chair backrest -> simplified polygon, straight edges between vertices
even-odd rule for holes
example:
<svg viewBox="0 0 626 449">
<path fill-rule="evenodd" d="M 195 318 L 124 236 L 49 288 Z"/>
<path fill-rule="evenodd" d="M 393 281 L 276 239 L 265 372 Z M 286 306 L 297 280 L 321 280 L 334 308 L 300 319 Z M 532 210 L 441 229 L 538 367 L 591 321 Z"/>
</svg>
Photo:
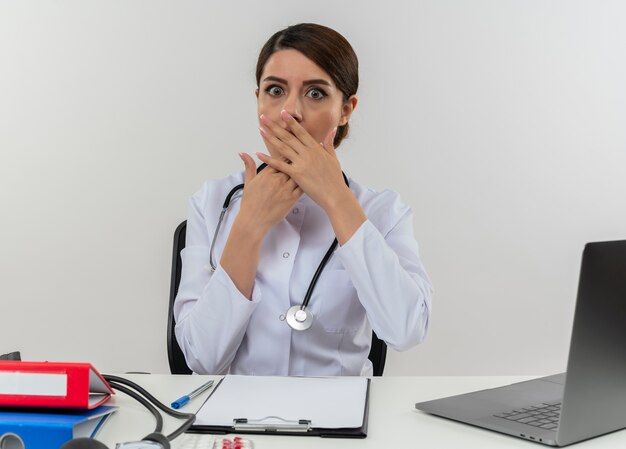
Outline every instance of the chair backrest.
<svg viewBox="0 0 626 449">
<path fill-rule="evenodd" d="M 181 276 L 182 263 L 180 253 L 185 246 L 186 238 L 186 221 L 183 221 L 176 229 L 174 234 L 172 264 L 171 273 L 170 291 L 167 330 L 167 348 L 170 370 L 172 374 L 192 374 L 191 369 L 187 366 L 185 358 L 175 336 L 175 319 L 173 311 L 174 302 L 178 292 Z"/>
<path fill-rule="evenodd" d="M 192 374 L 191 370 L 187 365 L 183 354 L 177 342 L 174 330 L 175 328 L 175 318 L 173 312 L 174 303 L 178 290 L 181 277 L 181 273 L 182 263 L 180 253 L 185 246 L 186 238 L 186 221 L 183 221 L 176 229 L 174 234 L 171 277 L 167 330 L 167 348 L 170 370 L 172 374 Z M 373 372 L 374 376 L 382 376 L 386 360 L 387 346 L 384 341 L 380 340 L 374 332 L 372 332 L 372 338 L 371 349 L 368 357 L 373 365 Z"/>
</svg>

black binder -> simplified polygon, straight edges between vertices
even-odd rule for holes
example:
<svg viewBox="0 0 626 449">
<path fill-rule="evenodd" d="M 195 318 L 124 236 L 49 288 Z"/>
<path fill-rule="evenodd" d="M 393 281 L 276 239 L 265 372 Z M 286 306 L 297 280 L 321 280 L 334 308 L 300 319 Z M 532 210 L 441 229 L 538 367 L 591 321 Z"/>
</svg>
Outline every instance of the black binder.
<svg viewBox="0 0 626 449">
<path fill-rule="evenodd" d="M 289 420 L 276 416 L 270 416 L 259 419 L 251 419 L 247 417 L 240 417 L 234 418 L 231 426 L 202 424 L 190 426 L 189 433 L 226 434 L 232 433 L 243 434 L 262 434 L 304 436 L 318 436 L 324 438 L 363 438 L 367 436 L 369 410 L 369 393 L 371 380 L 366 378 L 366 395 L 364 404 L 362 424 L 358 427 L 326 428 L 315 427 L 311 425 L 311 421 L 305 417 L 297 420 Z M 222 378 L 204 403 L 209 402 L 214 393 L 218 390 L 225 378 Z M 333 407 L 334 403 L 328 406 Z"/>
</svg>

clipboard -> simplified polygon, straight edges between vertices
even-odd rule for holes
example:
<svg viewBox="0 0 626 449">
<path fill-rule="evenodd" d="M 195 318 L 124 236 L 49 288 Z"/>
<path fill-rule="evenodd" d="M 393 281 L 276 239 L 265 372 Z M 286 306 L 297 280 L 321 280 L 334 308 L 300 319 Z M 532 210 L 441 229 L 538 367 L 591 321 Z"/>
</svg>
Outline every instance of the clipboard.
<svg viewBox="0 0 626 449">
<path fill-rule="evenodd" d="M 262 434 L 304 436 L 317 436 L 325 438 L 366 438 L 368 426 L 370 378 L 360 377 L 341 377 L 319 378 L 227 375 L 220 381 L 197 413 L 196 423 L 187 431 L 193 433 L 226 434 L 230 433 L 245 434 Z M 272 395 L 273 401 L 266 401 L 267 396 Z M 295 400 L 300 394 L 302 401 Z"/>
</svg>

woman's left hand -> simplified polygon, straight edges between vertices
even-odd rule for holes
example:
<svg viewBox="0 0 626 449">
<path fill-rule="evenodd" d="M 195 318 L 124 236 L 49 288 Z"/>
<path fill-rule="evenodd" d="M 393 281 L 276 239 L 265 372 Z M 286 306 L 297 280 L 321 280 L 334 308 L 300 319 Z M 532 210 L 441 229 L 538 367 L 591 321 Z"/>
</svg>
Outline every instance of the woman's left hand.
<svg viewBox="0 0 626 449">
<path fill-rule="evenodd" d="M 332 202 L 339 201 L 347 195 L 352 195 L 344 180 L 339 161 L 336 156 L 333 142 L 336 132 L 336 128 L 329 132 L 323 142 L 317 142 L 290 114 L 283 110 L 280 117 L 287 124 L 287 129 L 263 115 L 260 118 L 261 122 L 260 131 L 267 147 L 275 154 L 281 157 L 274 157 L 260 153 L 256 153 L 261 161 L 292 178 L 301 189 L 314 201 L 321 207 L 327 211 L 333 206 Z"/>
</svg>

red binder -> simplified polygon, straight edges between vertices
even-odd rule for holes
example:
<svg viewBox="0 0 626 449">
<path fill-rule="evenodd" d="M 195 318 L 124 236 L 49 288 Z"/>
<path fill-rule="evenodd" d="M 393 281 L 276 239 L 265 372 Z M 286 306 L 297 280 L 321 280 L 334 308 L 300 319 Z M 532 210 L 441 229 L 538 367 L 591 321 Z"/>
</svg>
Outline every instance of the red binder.
<svg viewBox="0 0 626 449">
<path fill-rule="evenodd" d="M 106 402 L 114 392 L 108 383 L 94 367 L 88 363 L 31 362 L 27 361 L 0 361 L 0 407 L 60 408 L 92 409 Z"/>
</svg>

